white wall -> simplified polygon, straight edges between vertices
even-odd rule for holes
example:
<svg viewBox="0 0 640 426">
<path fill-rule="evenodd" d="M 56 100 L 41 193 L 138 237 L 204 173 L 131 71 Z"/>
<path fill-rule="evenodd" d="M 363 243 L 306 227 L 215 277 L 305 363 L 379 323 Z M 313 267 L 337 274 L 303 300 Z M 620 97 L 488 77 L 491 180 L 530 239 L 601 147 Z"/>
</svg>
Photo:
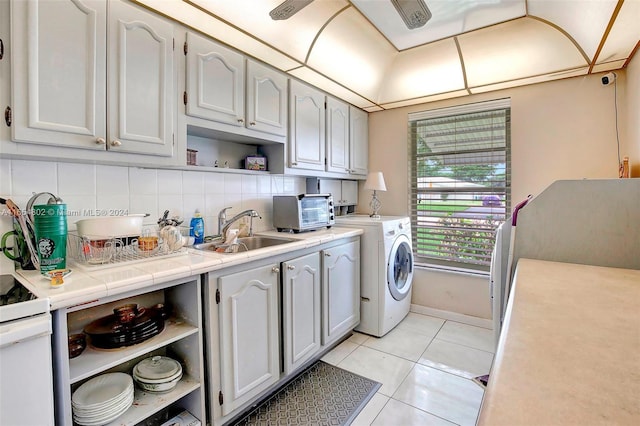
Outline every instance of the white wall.
<svg viewBox="0 0 640 426">
<path fill-rule="evenodd" d="M 256 209 L 263 219 L 254 219 L 254 231 L 272 229 L 272 196 L 279 194 L 297 194 L 305 191 L 305 179 L 293 177 L 154 169 L 73 163 L 0 159 L 0 197 L 12 199 L 19 207 L 24 209 L 33 192 L 51 192 L 61 197 L 67 205 L 67 210 L 72 212 L 111 210 L 121 209 L 130 213 L 150 213 L 145 223 L 154 224 L 165 209 L 170 210 L 170 216 L 182 216 L 187 224 L 197 208 L 204 217 L 206 235 L 217 234 L 217 214 L 222 208 L 231 206 L 228 217 L 247 209 Z M 3 207 L 0 217 L 0 232 L 4 233 L 12 228 L 11 218 Z M 5 273 L 13 268 L 13 264 L 4 255 L 0 255 L 0 272 Z M 82 217 L 69 216 L 68 221 L 70 228 Z M 38 201 L 46 202 L 44 197 Z"/>
<path fill-rule="evenodd" d="M 618 169 L 614 99 L 614 87 L 601 85 L 601 74 L 515 88 L 369 114 L 370 154 L 369 167 L 371 171 L 383 171 L 388 191 L 379 194 L 382 205 L 381 214 L 394 215 L 408 215 L 408 196 L 407 113 L 508 97 L 511 97 L 512 198 L 515 204 L 530 194 L 538 194 L 556 179 L 617 178 Z M 412 302 L 423 306 L 484 318 L 491 318 L 488 278 L 455 274 L 424 269 L 415 274 Z M 637 69 L 639 60 L 635 59 L 632 81 L 636 91 L 628 91 L 625 69 L 618 71 L 617 87 L 621 154 L 638 156 L 638 108 L 639 98 Z M 360 186 L 358 211 L 367 212 L 371 194 Z M 635 121 L 635 129 L 631 129 L 627 122 Z M 628 140 L 634 137 L 635 145 Z"/>
</svg>

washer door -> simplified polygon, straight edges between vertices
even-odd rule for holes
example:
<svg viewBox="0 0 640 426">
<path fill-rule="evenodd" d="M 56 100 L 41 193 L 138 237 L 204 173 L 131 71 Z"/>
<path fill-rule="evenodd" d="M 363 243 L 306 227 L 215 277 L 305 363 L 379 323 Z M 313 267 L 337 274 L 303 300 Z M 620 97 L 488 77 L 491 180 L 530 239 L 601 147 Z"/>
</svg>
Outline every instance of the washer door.
<svg viewBox="0 0 640 426">
<path fill-rule="evenodd" d="M 392 246 L 387 263 L 387 282 L 389 290 L 394 299 L 399 301 L 405 298 L 409 293 L 413 275 L 413 255 L 409 238 L 405 235 L 400 235 L 395 240 Z"/>
</svg>

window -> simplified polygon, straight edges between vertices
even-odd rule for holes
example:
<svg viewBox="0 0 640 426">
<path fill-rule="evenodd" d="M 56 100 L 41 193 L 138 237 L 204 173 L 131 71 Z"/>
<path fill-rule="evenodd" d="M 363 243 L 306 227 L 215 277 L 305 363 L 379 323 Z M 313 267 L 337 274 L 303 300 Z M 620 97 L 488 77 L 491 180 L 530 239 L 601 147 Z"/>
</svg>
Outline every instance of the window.
<svg viewBox="0 0 640 426">
<path fill-rule="evenodd" d="M 497 227 L 505 220 L 510 209 L 510 99 L 501 100 L 409 114 L 410 205 L 413 233 L 413 248 L 417 263 L 429 264 L 488 271 Z"/>
</svg>

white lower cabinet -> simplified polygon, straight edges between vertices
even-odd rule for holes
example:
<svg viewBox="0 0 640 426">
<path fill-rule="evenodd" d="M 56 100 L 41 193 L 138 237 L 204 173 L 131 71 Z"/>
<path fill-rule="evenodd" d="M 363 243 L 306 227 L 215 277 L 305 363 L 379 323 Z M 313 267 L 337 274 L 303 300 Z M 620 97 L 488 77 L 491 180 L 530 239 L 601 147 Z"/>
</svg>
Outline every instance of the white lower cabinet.
<svg viewBox="0 0 640 426">
<path fill-rule="evenodd" d="M 319 253 L 314 253 L 288 261 L 282 263 L 283 274 L 282 279 L 282 317 L 283 328 L 284 374 L 290 374 L 315 355 L 320 348 L 321 344 L 321 274 Z"/>
<path fill-rule="evenodd" d="M 183 410 L 187 410 L 205 424 L 206 415 L 205 404 L 201 290 L 200 277 L 181 280 L 119 295 L 102 298 L 89 303 L 53 311 L 54 337 L 53 336 L 56 407 L 56 425 L 74 425 L 71 399 L 74 391 L 88 380 L 106 373 L 123 372 L 131 375 L 134 366 L 142 360 L 156 355 L 169 356 L 182 364 L 183 376 L 175 388 L 167 393 L 147 392 L 135 387 L 134 402 L 124 414 L 112 421 L 109 425 L 156 425 L 162 423 Z M 168 314 L 163 330 L 158 334 L 138 344 L 114 349 L 99 349 L 92 346 L 88 336 L 86 349 L 77 357 L 70 359 L 68 348 L 68 336 L 82 332 L 85 327 L 94 321 L 114 315 L 114 309 L 127 304 L 137 304 L 139 308 L 149 308 L 161 303 L 165 306 Z"/>
<path fill-rule="evenodd" d="M 210 272 L 206 275 L 203 286 L 205 302 L 205 320 L 208 375 L 209 420 L 212 425 L 221 425 L 235 420 L 248 409 L 302 371 L 349 334 L 359 322 L 360 271 L 359 260 L 359 236 L 336 241 Z"/>
<path fill-rule="evenodd" d="M 322 344 L 327 345 L 344 336 L 345 332 L 352 330 L 360 321 L 360 256 L 359 241 L 322 250 L 323 263 L 322 270 L 323 316 L 323 327 Z"/>
<path fill-rule="evenodd" d="M 279 380 L 280 375 L 278 319 L 278 294 L 279 268 L 277 263 L 224 276 L 219 278 L 220 304 L 220 346 L 222 379 L 221 383 L 222 393 L 220 398 L 222 406 L 222 414 L 226 415 L 253 398 Z"/>
</svg>

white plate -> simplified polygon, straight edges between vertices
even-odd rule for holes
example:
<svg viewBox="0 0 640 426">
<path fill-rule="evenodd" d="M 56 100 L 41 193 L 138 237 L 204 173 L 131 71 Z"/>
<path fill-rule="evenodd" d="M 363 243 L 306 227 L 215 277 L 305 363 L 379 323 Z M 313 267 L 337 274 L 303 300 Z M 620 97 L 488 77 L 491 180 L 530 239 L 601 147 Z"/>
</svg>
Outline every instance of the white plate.
<svg viewBox="0 0 640 426">
<path fill-rule="evenodd" d="M 100 411 L 102 411 L 120 403 L 125 399 L 129 397 L 134 391 L 133 385 L 127 387 L 127 389 L 120 394 L 102 403 L 89 405 L 83 405 L 80 403 L 74 403 L 72 400 L 72 406 L 75 411 L 85 413 L 90 413 Z"/>
<path fill-rule="evenodd" d="M 74 405 L 72 407 L 73 413 L 79 417 L 90 417 L 99 415 L 103 414 L 108 411 L 112 410 L 121 404 L 127 399 L 135 392 L 132 388 L 131 390 L 114 400 L 109 402 L 109 403 L 91 408 L 78 407 Z"/>
<path fill-rule="evenodd" d="M 116 372 L 104 374 L 93 378 L 81 385 L 72 395 L 72 402 L 76 407 L 88 409 L 107 406 L 122 397 L 122 395 L 128 393 L 133 385 L 133 379 L 129 374 Z"/>
<path fill-rule="evenodd" d="M 121 411 L 124 407 L 130 405 L 131 398 L 134 398 L 134 393 L 130 393 L 125 396 L 122 400 L 102 410 L 89 413 L 73 411 L 74 417 L 86 419 L 95 419 L 110 416 L 114 413 Z"/>
<path fill-rule="evenodd" d="M 126 412 L 133 403 L 134 399 L 133 393 L 122 405 L 118 407 L 118 410 L 98 417 L 88 418 L 79 418 L 74 415 L 74 421 L 78 424 L 84 426 L 99 426 L 107 424 L 111 422 L 119 417 Z"/>
</svg>

